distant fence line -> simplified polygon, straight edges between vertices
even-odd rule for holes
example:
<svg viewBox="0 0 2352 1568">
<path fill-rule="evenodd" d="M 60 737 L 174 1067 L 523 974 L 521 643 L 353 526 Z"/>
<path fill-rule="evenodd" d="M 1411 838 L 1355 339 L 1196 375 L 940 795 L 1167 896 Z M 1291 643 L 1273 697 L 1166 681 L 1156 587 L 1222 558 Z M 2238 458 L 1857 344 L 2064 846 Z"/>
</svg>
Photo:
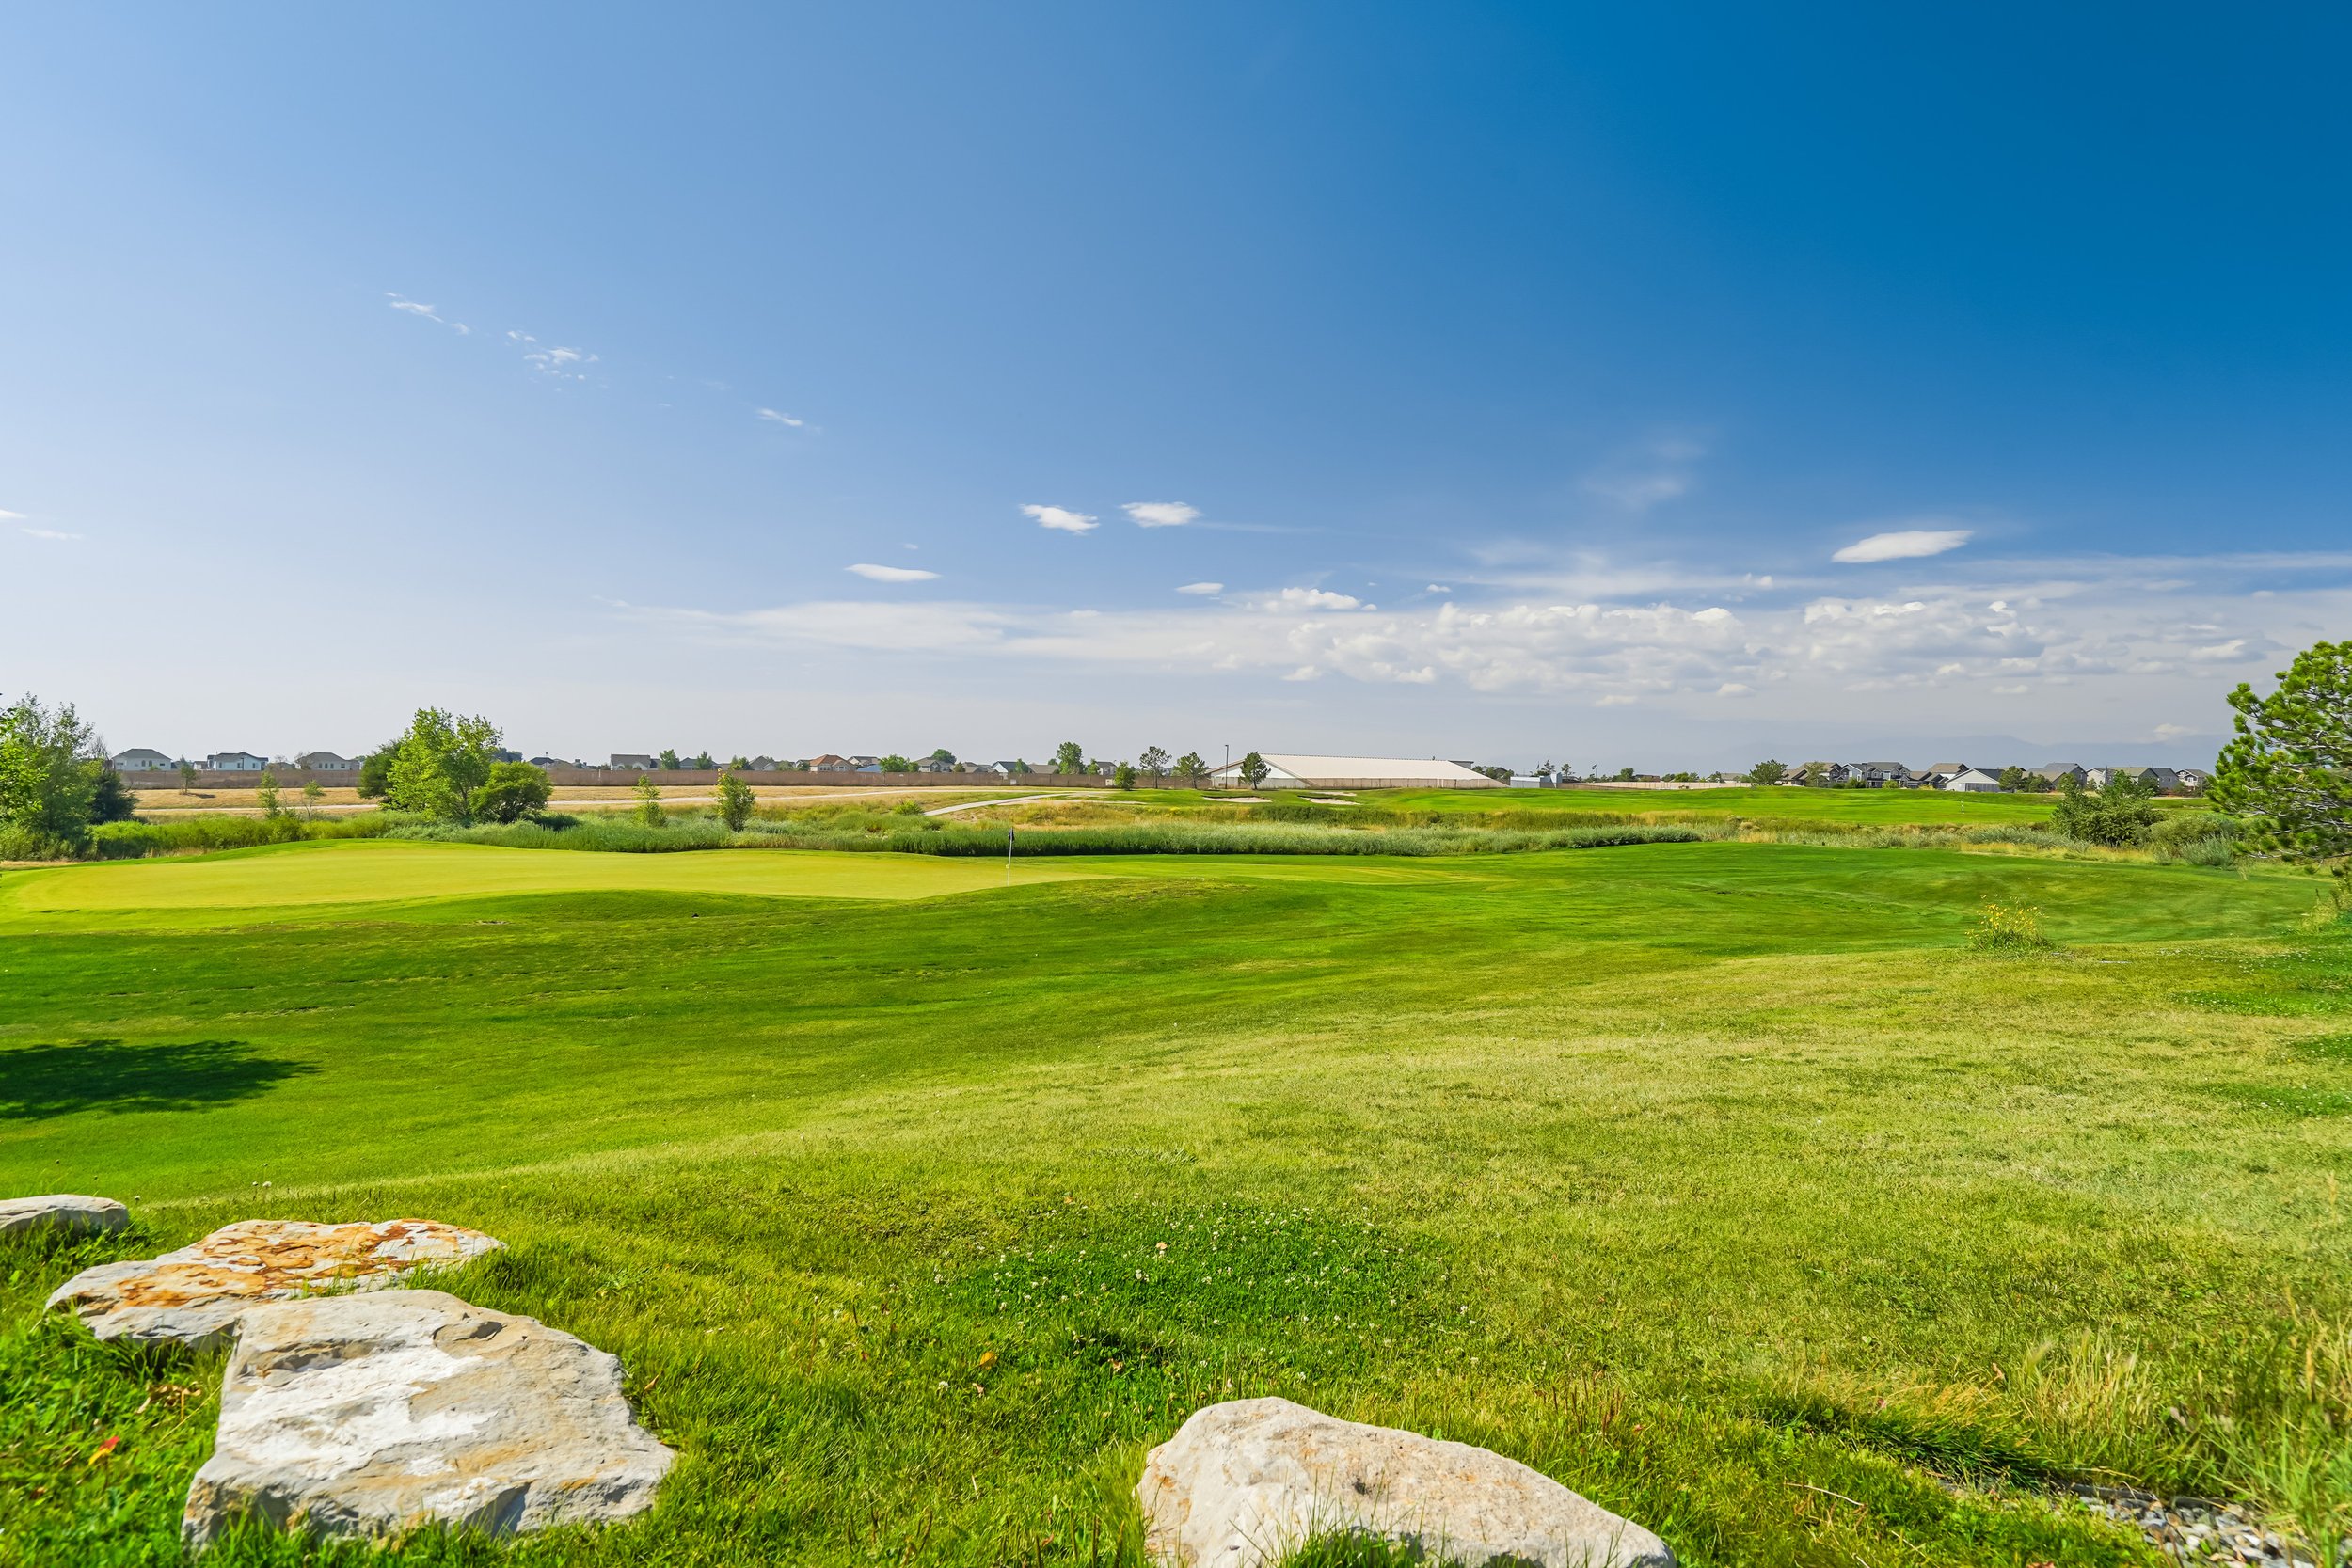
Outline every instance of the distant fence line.
<svg viewBox="0 0 2352 1568">
<path fill-rule="evenodd" d="M 738 770 L 737 777 L 752 784 L 853 788 L 1068 788 L 1112 787 L 1111 778 L 1090 774 L 1027 774 L 1024 775 L 914 773 L 892 774 L 862 771 Z M 722 769 L 674 768 L 639 769 L 559 767 L 547 769 L 551 784 L 559 788 L 602 787 L 626 788 L 647 777 L 663 785 L 716 785 Z M 299 789 L 305 780 L 315 780 L 324 787 L 355 787 L 358 769 L 305 769 L 290 767 L 273 771 L 279 786 Z M 262 772 L 198 769 L 193 787 L 230 789 L 259 788 Z M 132 787 L 177 789 L 183 778 L 176 770 L 128 771 L 121 775 Z M 1138 776 L 1138 783 L 1163 788 L 1179 784 L 1174 776 Z"/>
</svg>

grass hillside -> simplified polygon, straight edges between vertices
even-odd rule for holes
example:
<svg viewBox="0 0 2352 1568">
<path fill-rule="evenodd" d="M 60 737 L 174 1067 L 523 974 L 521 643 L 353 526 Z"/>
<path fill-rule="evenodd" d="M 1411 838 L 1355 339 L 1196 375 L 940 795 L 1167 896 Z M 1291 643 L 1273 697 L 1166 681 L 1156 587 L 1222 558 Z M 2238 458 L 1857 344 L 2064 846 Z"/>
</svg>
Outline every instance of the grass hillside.
<svg viewBox="0 0 2352 1568">
<path fill-rule="evenodd" d="M 207 1556 L 224 1568 L 302 1561 L 694 1564 L 1139 1560 L 1128 1493 L 1144 1451 L 1200 1402 L 1263 1392 L 1499 1448 L 1654 1528 L 1692 1564 L 2145 1563 L 2147 1548 L 2051 1498 L 2067 1477 L 2249 1495 L 2262 1478 L 2218 1433 L 2297 1442 L 2352 1396 L 2352 1243 L 2335 1183 L 2352 1165 L 2352 940 L 2308 925 L 2310 879 L 2129 863 L 1718 842 L 1468 858 L 1082 857 L 1002 863 L 754 850 L 649 857 L 357 841 L 0 874 L 0 1191 L 96 1191 L 134 1201 L 139 1234 L 64 1251 L 20 1243 L 0 1256 L 0 1561 L 175 1563 L 179 1502 L 209 1443 L 216 1363 L 114 1355 L 38 1307 L 83 1262 L 180 1243 L 232 1217 L 431 1217 L 482 1227 L 514 1244 L 453 1285 L 484 1305 L 533 1314 L 620 1354 L 640 1412 L 683 1460 L 652 1516 L 607 1535 L 327 1555 L 257 1534 Z M 1996 958 L 1966 945 L 1984 901 L 2038 906 L 2054 951 Z"/>
</svg>

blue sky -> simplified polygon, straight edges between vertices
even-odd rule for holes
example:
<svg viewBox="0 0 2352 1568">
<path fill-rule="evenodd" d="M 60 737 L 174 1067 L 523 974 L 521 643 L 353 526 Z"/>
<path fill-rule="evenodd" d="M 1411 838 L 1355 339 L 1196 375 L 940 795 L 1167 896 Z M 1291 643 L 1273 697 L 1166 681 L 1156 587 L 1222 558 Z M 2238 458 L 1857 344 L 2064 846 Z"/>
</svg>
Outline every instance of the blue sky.
<svg viewBox="0 0 2352 1568">
<path fill-rule="evenodd" d="M 2317 637 L 2352 634 L 2352 319 L 2351 103 L 2335 78 L 2352 26 L 2330 8 L 1889 7 L 1080 6 L 405 8 L 396 12 L 17 8 L 0 26 L 0 689 L 76 700 L 117 745 L 276 752 L 369 745 L 421 702 L 489 711 L 529 750 L 927 751 L 1035 756 L 1068 736 L 1103 754 L 1232 746 L 1676 767 L 1828 752 L 1927 760 L 1972 738 L 2209 755 L 2228 690 Z"/>
</svg>

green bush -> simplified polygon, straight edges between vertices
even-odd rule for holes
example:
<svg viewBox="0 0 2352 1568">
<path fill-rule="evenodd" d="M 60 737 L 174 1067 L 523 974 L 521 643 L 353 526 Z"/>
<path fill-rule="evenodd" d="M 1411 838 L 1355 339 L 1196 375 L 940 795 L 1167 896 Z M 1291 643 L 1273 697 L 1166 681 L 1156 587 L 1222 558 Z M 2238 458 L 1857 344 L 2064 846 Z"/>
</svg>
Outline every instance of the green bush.
<svg viewBox="0 0 2352 1568">
<path fill-rule="evenodd" d="M 473 815 L 482 820 L 498 823 L 514 823 L 544 807 L 552 793 L 548 772 L 527 762 L 499 762 L 491 765 L 483 784 L 475 790 L 470 802 Z"/>
<path fill-rule="evenodd" d="M 2169 813 L 2149 833 L 2149 845 L 2158 849 L 2178 852 L 2194 844 L 2208 841 L 2235 842 L 2244 831 L 2235 818 L 2215 812 L 2192 811 Z"/>
</svg>

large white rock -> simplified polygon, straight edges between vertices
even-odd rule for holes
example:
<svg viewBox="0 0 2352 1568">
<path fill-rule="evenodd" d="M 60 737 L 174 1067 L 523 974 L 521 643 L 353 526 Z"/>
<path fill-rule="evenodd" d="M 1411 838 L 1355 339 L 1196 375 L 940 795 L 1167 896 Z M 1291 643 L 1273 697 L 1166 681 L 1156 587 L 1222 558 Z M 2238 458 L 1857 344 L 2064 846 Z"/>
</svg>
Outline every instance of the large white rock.
<svg viewBox="0 0 2352 1568">
<path fill-rule="evenodd" d="M 1537 1471 L 1486 1449 L 1389 1428 L 1345 1421 L 1276 1397 L 1217 1403 L 1197 1411 L 1170 1440 L 1151 1451 L 1136 1491 L 1147 1522 L 1147 1547 L 1155 1561 L 1175 1568 L 1256 1568 L 1275 1562 L 1314 1535 L 1362 1534 L 1405 1544 L 1435 1560 L 1470 1565 L 1540 1565 L 1544 1568 L 1673 1568 L 1674 1555 L 1655 1534 L 1614 1515 Z"/>
<path fill-rule="evenodd" d="M 0 1200 L 0 1235 L 51 1229 L 70 1233 L 95 1233 L 120 1229 L 130 1222 L 127 1207 L 119 1201 L 103 1197 L 61 1194 Z"/>
<path fill-rule="evenodd" d="M 295 1221 L 246 1220 L 223 1227 L 192 1245 L 155 1258 L 94 1266 L 69 1279 L 47 1298 L 49 1308 L 72 1307 L 98 1338 L 210 1347 L 226 1341 L 240 1315 L 259 1304 L 332 1290 L 388 1288 L 417 1268 L 460 1264 L 504 1244 L 482 1232 L 424 1219 L 335 1225 Z"/>
<path fill-rule="evenodd" d="M 318 1534 L 386 1536 L 437 1522 L 500 1533 L 622 1519 L 647 1508 L 675 1455 L 635 1423 L 621 1391 L 621 1367 L 612 1355 L 532 1319 L 479 1308 L 443 1291 L 402 1290 L 256 1306 L 245 1312 L 224 1381 L 215 1451 L 192 1482 L 183 1524 L 185 1543 L 200 1550 L 231 1520 L 251 1515 Z"/>
</svg>

